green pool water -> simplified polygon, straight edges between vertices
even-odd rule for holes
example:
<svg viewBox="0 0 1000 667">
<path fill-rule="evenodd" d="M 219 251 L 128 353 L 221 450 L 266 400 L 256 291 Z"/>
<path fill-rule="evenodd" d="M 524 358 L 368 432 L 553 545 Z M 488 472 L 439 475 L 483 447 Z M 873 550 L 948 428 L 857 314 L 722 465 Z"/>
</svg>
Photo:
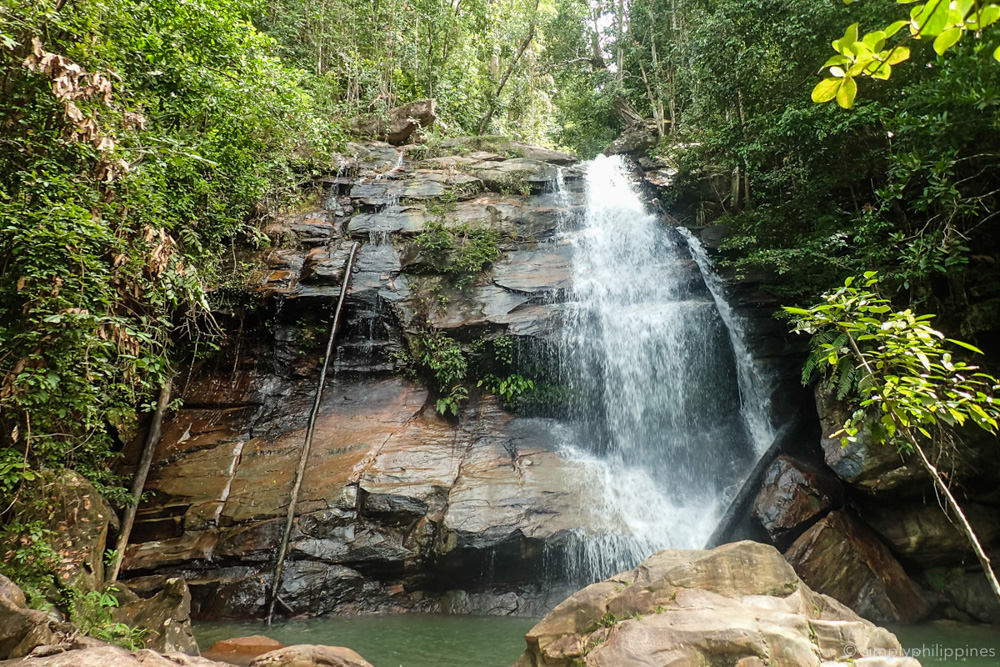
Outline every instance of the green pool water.
<svg viewBox="0 0 1000 667">
<path fill-rule="evenodd" d="M 358 652 L 376 667 L 510 667 L 524 650 L 523 636 L 538 619 L 411 614 L 283 621 L 269 627 L 260 622 L 197 623 L 194 631 L 203 650 L 217 640 L 263 633 L 286 644 L 307 643 L 346 646 Z M 988 626 L 976 626 L 942 622 L 893 629 L 902 643 L 926 667 L 997 667 L 1000 663 L 1000 629 Z"/>
<path fill-rule="evenodd" d="M 935 622 L 918 625 L 893 628 L 893 631 L 909 654 L 919 660 L 924 667 L 997 667 L 1000 663 L 1000 626 L 968 625 L 950 622 Z"/>
<path fill-rule="evenodd" d="M 284 621 L 269 627 L 261 622 L 196 623 L 194 629 L 199 645 L 204 650 L 217 640 L 262 633 L 285 644 L 319 644 L 345 646 L 355 650 L 376 667 L 510 667 L 525 649 L 524 635 L 538 620 L 529 618 L 487 617 L 423 614 L 405 614 L 379 616 L 335 617 Z"/>
</svg>

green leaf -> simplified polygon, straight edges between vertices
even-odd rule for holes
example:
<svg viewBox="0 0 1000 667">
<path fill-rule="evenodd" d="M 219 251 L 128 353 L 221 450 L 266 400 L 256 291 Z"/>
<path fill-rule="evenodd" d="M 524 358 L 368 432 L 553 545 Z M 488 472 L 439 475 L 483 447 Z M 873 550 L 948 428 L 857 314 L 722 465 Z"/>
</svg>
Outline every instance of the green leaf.
<svg viewBox="0 0 1000 667">
<path fill-rule="evenodd" d="M 844 35 L 841 39 L 833 41 L 832 44 L 833 48 L 839 53 L 846 53 L 850 51 L 850 47 L 858 41 L 858 23 L 854 23 L 847 28 Z"/>
<path fill-rule="evenodd" d="M 880 51 L 884 45 L 887 37 L 886 33 L 882 31 L 875 31 L 865 35 L 862 40 L 867 47 L 873 51 Z"/>
<path fill-rule="evenodd" d="M 950 23 L 950 3 L 945 0 L 930 0 L 924 5 L 915 7 L 911 14 L 913 22 L 911 33 L 920 37 L 935 37 L 947 28 Z"/>
<path fill-rule="evenodd" d="M 935 39 L 933 45 L 934 50 L 940 55 L 944 55 L 945 52 L 961 39 L 963 29 L 955 27 L 941 32 Z"/>
<path fill-rule="evenodd" d="M 850 62 L 849 58 L 843 55 L 837 55 L 833 56 L 824 63 L 823 67 L 832 67 L 830 66 L 845 64 Z"/>
<path fill-rule="evenodd" d="M 1000 6 L 996 5 L 987 5 L 978 13 L 978 19 L 972 29 L 977 30 L 988 26 L 1000 19 Z M 977 17 L 974 13 L 973 18 Z"/>
<path fill-rule="evenodd" d="M 911 54 L 910 49 L 904 46 L 899 46 L 890 51 L 886 56 L 886 62 L 890 65 L 896 65 L 909 59 Z"/>
<path fill-rule="evenodd" d="M 974 352 L 978 354 L 984 354 L 982 350 L 968 343 L 959 340 L 953 339 L 948 338 L 947 341 L 951 343 L 959 346 Z"/>
<path fill-rule="evenodd" d="M 857 23 L 852 24 L 846 29 L 845 34 L 843 39 L 851 43 L 855 43 L 858 39 L 858 29 L 859 23 L 855 22 Z"/>
<path fill-rule="evenodd" d="M 910 24 L 910 22 L 906 20 L 900 20 L 891 24 L 886 28 L 884 30 L 885 35 L 887 38 L 893 36 L 900 30 Z"/>
<path fill-rule="evenodd" d="M 875 66 L 874 69 L 870 69 L 869 74 L 872 78 L 883 80 L 886 80 L 890 78 L 892 69 L 888 63 L 880 63 Z"/>
<path fill-rule="evenodd" d="M 845 109 L 849 109 L 853 106 L 857 92 L 857 85 L 853 78 L 847 77 L 843 81 L 836 92 L 836 98 L 839 105 Z"/>
<path fill-rule="evenodd" d="M 996 60 L 1000 61 L 1000 46 L 998 46 L 996 50 L 993 52 L 993 56 Z"/>
<path fill-rule="evenodd" d="M 812 101 L 816 103 L 825 103 L 835 98 L 844 80 L 838 78 L 830 77 L 819 82 L 813 90 L 811 96 Z"/>
</svg>

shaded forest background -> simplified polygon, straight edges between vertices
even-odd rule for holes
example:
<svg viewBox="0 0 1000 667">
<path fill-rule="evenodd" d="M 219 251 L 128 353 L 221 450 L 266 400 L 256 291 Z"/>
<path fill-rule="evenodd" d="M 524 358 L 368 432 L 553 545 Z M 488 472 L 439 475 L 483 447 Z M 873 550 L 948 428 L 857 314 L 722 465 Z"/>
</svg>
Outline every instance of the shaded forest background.
<svg viewBox="0 0 1000 667">
<path fill-rule="evenodd" d="M 1000 321 L 996 221 L 1000 176 L 1000 66 L 988 56 L 999 43 L 996 30 L 963 40 L 942 58 L 920 44 L 889 82 L 865 81 L 854 110 L 815 104 L 809 98 L 834 39 L 854 20 L 866 30 L 898 18 L 900 8 L 887 0 L 794 2 L 758 0 L 0 0 L 0 495 L 4 510 L 39 469 L 65 465 L 80 469 L 114 499 L 124 498 L 107 462 L 135 433 L 138 419 L 181 359 L 212 352 L 214 302 L 246 280 L 236 250 L 268 243 L 260 229 L 307 196 L 309 182 L 333 169 L 353 117 L 383 115 L 396 105 L 433 96 L 440 121 L 420 139 L 431 145 L 441 136 L 491 133 L 594 155 L 629 129 L 650 135 L 639 152 L 648 166 L 672 175 L 669 203 L 685 225 L 725 224 L 727 261 L 742 275 L 765 275 L 786 303 L 807 303 L 851 274 L 878 269 L 898 302 L 945 315 L 943 328 L 988 347 Z"/>
</svg>

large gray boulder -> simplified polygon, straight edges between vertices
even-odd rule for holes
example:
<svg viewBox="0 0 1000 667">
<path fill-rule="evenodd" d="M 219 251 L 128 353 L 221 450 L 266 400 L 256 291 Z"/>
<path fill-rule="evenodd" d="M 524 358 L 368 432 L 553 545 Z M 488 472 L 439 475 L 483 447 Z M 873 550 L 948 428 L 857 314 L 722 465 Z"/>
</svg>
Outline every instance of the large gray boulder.
<svg viewBox="0 0 1000 667">
<path fill-rule="evenodd" d="M 904 652 L 893 634 L 864 620 L 833 599 L 810 590 L 775 548 L 747 541 L 705 550 L 669 550 L 656 553 L 633 570 L 587 587 L 560 604 L 526 635 L 527 648 L 516 667 L 688 667 L 694 665 L 734 665 L 740 667 L 823 667 L 841 662 L 877 667 L 919 667 L 917 660 L 901 657 Z"/>
<path fill-rule="evenodd" d="M 418 129 L 422 127 L 430 127 L 436 121 L 436 99 L 425 99 L 412 102 L 389 110 L 387 118 L 379 117 L 369 117 L 353 121 L 350 126 L 351 130 L 360 135 L 373 137 L 393 145 L 399 145 L 403 143 Z"/>
</svg>

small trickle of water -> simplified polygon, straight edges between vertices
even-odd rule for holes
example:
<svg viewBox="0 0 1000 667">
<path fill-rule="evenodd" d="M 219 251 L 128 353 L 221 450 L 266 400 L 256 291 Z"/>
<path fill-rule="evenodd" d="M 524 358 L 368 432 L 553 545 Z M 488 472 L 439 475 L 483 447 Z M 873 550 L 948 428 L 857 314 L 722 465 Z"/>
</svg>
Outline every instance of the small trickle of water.
<svg viewBox="0 0 1000 667">
<path fill-rule="evenodd" d="M 377 175 L 374 180 L 379 181 L 392 176 L 402 168 L 404 158 L 404 154 L 402 151 L 398 151 L 397 159 L 393 167 L 388 170 L 387 171 Z"/>
<path fill-rule="evenodd" d="M 771 397 L 776 379 L 755 360 L 746 343 L 747 337 L 746 323 L 733 309 L 725 298 L 723 286 L 702 244 L 687 228 L 677 228 L 687 242 L 692 256 L 697 263 L 722 319 L 726 325 L 735 355 L 739 385 L 742 398 L 742 412 L 758 453 L 763 453 L 771 444 L 776 434 L 772 412 Z"/>
<path fill-rule="evenodd" d="M 608 530 L 598 536 L 581 534 L 570 548 L 568 568 L 579 578 L 595 580 L 629 568 L 659 548 L 700 548 L 714 529 L 726 491 L 752 464 L 756 454 L 741 411 L 739 385 L 729 333 L 697 266 L 679 234 L 646 211 L 620 158 L 599 157 L 588 166 L 586 182 L 588 203 L 584 230 L 571 235 L 574 250 L 574 287 L 560 353 L 562 373 L 575 400 L 575 420 L 588 435 L 564 444 L 567 454 L 585 465 L 597 508 Z"/>
</svg>

